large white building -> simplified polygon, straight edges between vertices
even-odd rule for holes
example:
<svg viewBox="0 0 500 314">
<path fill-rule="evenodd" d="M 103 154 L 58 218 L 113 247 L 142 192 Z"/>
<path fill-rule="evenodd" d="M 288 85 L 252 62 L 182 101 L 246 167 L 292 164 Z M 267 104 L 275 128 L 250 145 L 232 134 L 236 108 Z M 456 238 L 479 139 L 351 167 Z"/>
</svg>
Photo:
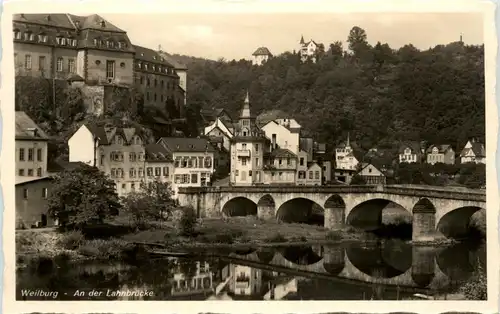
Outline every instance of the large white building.
<svg viewBox="0 0 500 314">
<path fill-rule="evenodd" d="M 356 170 L 359 163 L 357 159 L 354 154 L 353 148 L 352 148 L 350 143 L 349 134 L 348 134 L 346 143 L 342 143 L 337 146 L 335 150 L 335 169 L 342 170 Z"/>
<path fill-rule="evenodd" d="M 486 164 L 486 153 L 484 145 L 482 143 L 476 142 L 474 139 L 467 142 L 460 154 L 460 163 L 470 163 L 468 162 L 481 163 Z"/>
<path fill-rule="evenodd" d="M 305 43 L 304 39 L 302 35 L 299 45 L 299 52 L 301 59 L 302 63 L 309 59 L 313 61 L 313 62 L 317 62 L 316 57 L 318 50 L 320 44 L 316 43 L 315 41 L 311 39 L 310 41 L 306 42 Z"/>
<path fill-rule="evenodd" d="M 235 125 L 235 130 L 233 138 L 231 140 L 231 147 L 230 152 L 231 156 L 230 163 L 231 167 L 230 178 L 231 185 L 251 185 L 255 183 L 263 183 L 264 156 L 267 140 L 264 132 L 256 125 L 255 116 L 251 113 L 250 106 L 248 91 L 239 118 L 238 124 Z"/>
</svg>

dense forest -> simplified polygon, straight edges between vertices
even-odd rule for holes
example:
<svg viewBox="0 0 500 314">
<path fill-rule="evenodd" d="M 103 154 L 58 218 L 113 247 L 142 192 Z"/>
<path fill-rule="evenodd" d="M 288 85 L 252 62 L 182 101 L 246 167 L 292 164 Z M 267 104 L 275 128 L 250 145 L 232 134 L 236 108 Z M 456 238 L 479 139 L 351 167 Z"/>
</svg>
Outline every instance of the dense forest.
<svg viewBox="0 0 500 314">
<path fill-rule="evenodd" d="M 348 47 L 343 47 L 339 41 L 326 45 L 326 51 L 318 51 L 318 63 L 306 62 L 301 64 L 298 53 L 287 52 L 272 58 L 262 66 L 254 66 L 248 60 L 216 61 L 173 55 L 178 61 L 188 65 L 188 105 L 193 113 L 202 108 L 224 108 L 236 118 L 248 88 L 252 109 L 258 114 L 271 111 L 277 115 L 285 115 L 295 118 L 303 127 L 307 134 L 327 143 L 330 147 L 345 139 L 348 133 L 364 150 L 376 146 L 390 148 L 402 141 L 424 141 L 428 143 L 451 144 L 458 152 L 469 138 L 474 137 L 484 143 L 485 133 L 484 50 L 484 46 L 471 46 L 459 41 L 421 51 L 410 44 L 395 50 L 380 42 L 373 46 L 368 43 L 366 31 L 354 26 L 348 35 Z"/>
</svg>

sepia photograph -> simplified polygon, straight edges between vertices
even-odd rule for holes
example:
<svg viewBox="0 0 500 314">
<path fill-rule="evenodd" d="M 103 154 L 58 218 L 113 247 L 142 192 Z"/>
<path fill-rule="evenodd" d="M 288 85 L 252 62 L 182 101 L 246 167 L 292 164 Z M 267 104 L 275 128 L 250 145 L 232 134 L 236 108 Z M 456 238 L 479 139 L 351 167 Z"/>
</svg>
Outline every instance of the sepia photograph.
<svg viewBox="0 0 500 314">
<path fill-rule="evenodd" d="M 482 12 L 248 13 L 175 13 L 41 12 L 9 14 L 12 24 L 15 118 L 15 299 L 19 301 L 351 301 L 488 301 L 487 242 L 487 218 L 497 220 L 497 212 L 486 212 L 487 169 L 494 172 L 494 154 L 487 155 L 486 145 L 494 142 L 486 136 L 485 24 Z"/>
</svg>

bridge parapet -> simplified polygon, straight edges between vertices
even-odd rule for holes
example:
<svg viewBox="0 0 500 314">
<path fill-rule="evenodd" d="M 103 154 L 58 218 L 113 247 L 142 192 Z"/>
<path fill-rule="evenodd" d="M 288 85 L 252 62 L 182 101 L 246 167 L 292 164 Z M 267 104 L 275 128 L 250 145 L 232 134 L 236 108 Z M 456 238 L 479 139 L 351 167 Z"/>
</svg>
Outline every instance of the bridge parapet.
<svg viewBox="0 0 500 314">
<path fill-rule="evenodd" d="M 184 194 L 189 194 L 236 193 L 261 193 L 265 194 L 280 193 L 308 193 L 331 194 L 349 194 L 372 193 L 382 193 L 420 197 L 429 197 L 445 199 L 450 199 L 470 201 L 486 202 L 486 194 L 484 190 L 461 189 L 433 187 L 386 185 L 359 185 L 317 186 L 301 186 L 279 185 L 262 185 L 258 186 L 234 186 L 200 187 L 191 187 L 179 188 L 179 193 Z"/>
</svg>

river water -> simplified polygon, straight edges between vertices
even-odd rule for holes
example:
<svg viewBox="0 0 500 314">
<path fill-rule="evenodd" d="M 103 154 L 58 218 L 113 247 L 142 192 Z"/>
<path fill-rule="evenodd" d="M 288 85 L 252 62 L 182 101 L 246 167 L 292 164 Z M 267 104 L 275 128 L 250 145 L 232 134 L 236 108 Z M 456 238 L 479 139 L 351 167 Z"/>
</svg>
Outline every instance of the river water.
<svg viewBox="0 0 500 314">
<path fill-rule="evenodd" d="M 241 251 L 213 250 L 188 258 L 161 257 L 148 259 L 139 263 L 128 264 L 123 262 L 70 262 L 66 260 L 58 260 L 42 267 L 28 266 L 17 271 L 17 300 L 229 300 L 399 300 L 409 298 L 416 294 L 445 296 L 456 291 L 459 286 L 471 278 L 476 270 L 486 272 L 486 252 L 484 244 L 471 244 L 463 243 L 443 248 L 415 246 L 398 241 L 382 241 L 371 244 L 351 244 L 339 246 L 316 246 L 286 247 Z"/>
</svg>

